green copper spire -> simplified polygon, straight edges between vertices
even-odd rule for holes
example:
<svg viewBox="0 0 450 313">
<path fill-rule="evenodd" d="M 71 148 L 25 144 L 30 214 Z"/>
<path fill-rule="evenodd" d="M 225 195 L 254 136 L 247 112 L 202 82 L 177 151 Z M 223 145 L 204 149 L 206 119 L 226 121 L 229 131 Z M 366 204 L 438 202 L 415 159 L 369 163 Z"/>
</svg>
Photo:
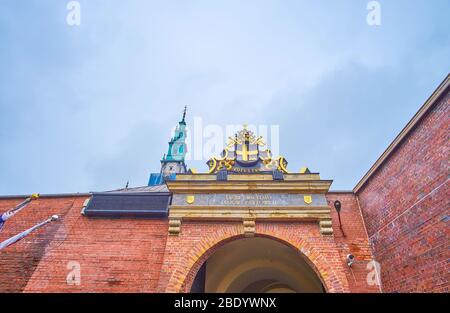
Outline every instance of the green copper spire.
<svg viewBox="0 0 450 313">
<path fill-rule="evenodd" d="M 183 115 L 181 123 L 185 123 L 185 119 L 187 110 L 187 106 L 185 106 L 184 109 Z"/>
<path fill-rule="evenodd" d="M 186 134 L 187 134 L 185 118 L 186 118 L 187 107 L 185 106 L 183 113 L 182 120 L 178 124 L 175 129 L 174 135 L 169 142 L 168 153 L 164 155 L 161 161 L 161 169 L 159 173 L 151 173 L 149 179 L 148 186 L 152 186 L 164 184 L 168 180 L 174 179 L 176 176 L 176 174 L 187 173 L 187 168 L 185 162 L 185 157 L 187 152 L 186 139 Z"/>
<path fill-rule="evenodd" d="M 169 143 L 168 154 L 163 158 L 162 162 L 180 161 L 184 162 L 187 151 L 186 146 L 186 124 L 185 119 L 187 110 L 187 106 L 185 106 L 183 114 L 182 119 L 178 124 L 175 130 L 174 136 Z"/>
</svg>

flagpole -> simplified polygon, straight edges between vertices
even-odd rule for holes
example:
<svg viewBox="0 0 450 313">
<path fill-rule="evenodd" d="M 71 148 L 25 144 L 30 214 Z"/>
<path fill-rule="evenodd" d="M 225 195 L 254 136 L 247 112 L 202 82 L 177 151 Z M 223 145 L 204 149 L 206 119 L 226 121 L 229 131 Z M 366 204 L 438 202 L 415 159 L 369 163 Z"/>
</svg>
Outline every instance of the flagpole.
<svg viewBox="0 0 450 313">
<path fill-rule="evenodd" d="M 35 230 L 45 225 L 50 222 L 56 221 L 59 219 L 58 215 L 54 215 L 42 222 L 37 224 L 34 226 L 0 243 L 0 250 L 1 250 L 9 246 L 22 239 Z"/>
<path fill-rule="evenodd" d="M 31 196 L 27 198 L 22 202 L 14 208 L 9 210 L 6 212 L 2 214 L 0 214 L 0 230 L 1 230 L 5 222 L 13 216 L 18 213 L 24 208 L 33 200 L 38 199 L 40 195 L 38 194 L 32 194 Z"/>
<path fill-rule="evenodd" d="M 22 202 L 14 208 L 8 211 L 9 212 L 14 212 L 16 213 L 22 209 L 29 203 L 33 200 L 38 199 L 40 195 L 38 194 L 32 194 L 31 196 L 27 198 Z"/>
</svg>

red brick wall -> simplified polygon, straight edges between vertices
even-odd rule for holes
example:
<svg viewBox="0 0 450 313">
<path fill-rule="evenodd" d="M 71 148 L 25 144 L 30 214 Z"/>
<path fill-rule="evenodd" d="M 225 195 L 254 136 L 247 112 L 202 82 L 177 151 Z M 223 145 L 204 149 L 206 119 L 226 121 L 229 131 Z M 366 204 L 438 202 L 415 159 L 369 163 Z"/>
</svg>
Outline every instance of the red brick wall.
<svg viewBox="0 0 450 313">
<path fill-rule="evenodd" d="M 368 282 L 367 278 L 373 269 L 368 262 L 373 263 L 374 259 L 361 213 L 356 196 L 352 193 L 331 192 L 327 194 L 327 199 L 332 210 L 333 226 L 336 246 L 340 254 L 341 259 L 345 260 L 348 254 L 354 255 L 356 260 L 350 268 L 345 265 L 345 272 L 349 283 L 349 287 L 352 292 L 380 292 L 380 286 L 373 283 L 373 279 Z M 334 207 L 334 200 L 338 200 L 343 204 L 340 212 L 342 229 L 340 229 L 338 215 Z"/>
<path fill-rule="evenodd" d="M 372 260 L 370 249 L 359 209 L 353 194 L 330 194 L 332 200 L 339 198 L 343 201 L 343 228 L 346 233 L 345 239 L 340 232 L 333 236 L 324 236 L 319 233 L 318 222 L 256 222 L 256 236 L 264 236 L 278 240 L 292 247 L 304 255 L 309 261 L 311 266 L 321 278 L 328 292 L 379 292 L 379 286 L 368 286 L 366 282 L 367 273 L 366 266 L 368 261 Z M 201 266 L 215 251 L 228 242 L 243 237 L 243 224 L 238 222 L 223 222 L 219 223 L 207 222 L 183 222 L 180 235 L 168 237 L 158 292 L 188 292 L 197 273 Z M 347 253 L 354 253 L 361 262 L 349 269 L 346 264 L 346 257 Z M 337 216 L 333 216 L 333 229 L 338 229 Z"/>
<path fill-rule="evenodd" d="M 75 198 L 42 198 L 37 200 L 7 222 L 0 236 L 1 241 L 31 226 L 53 214 L 60 214 L 61 220 L 48 225 L 17 243 L 0 252 L 0 292 L 22 291 L 33 292 L 103 292 L 153 292 L 157 286 L 167 235 L 167 220 L 129 219 L 93 219 L 82 216 L 80 213 L 85 197 Z M 67 284 L 66 277 L 70 271 L 66 265 L 72 261 L 80 263 L 81 282 L 80 286 Z M 0 208 L 2 212 L 21 201 L 0 200 Z"/>
<path fill-rule="evenodd" d="M 17 243 L 6 248 L 0 251 L 0 292 L 15 292 L 22 291 L 25 287 L 45 253 L 58 230 L 61 225 L 61 222 L 53 222 L 34 232 Z M 0 234 L 0 241 L 3 241 L 45 220 L 54 214 L 58 214 L 63 218 L 71 209 L 74 205 L 75 198 L 59 198 L 46 200 L 42 199 L 32 201 L 29 205 L 6 222 Z M 0 200 L 0 214 L 14 207 L 25 199 L 12 199 L 10 200 Z M 84 201 L 81 197 L 79 201 Z"/>
<path fill-rule="evenodd" d="M 200 266 L 218 247 L 231 240 L 242 237 L 243 227 L 241 223 L 184 222 L 180 236 L 167 237 L 168 225 L 166 220 L 120 219 L 93 219 L 82 216 L 80 212 L 86 197 L 42 198 L 32 202 L 28 207 L 8 221 L 0 235 L 1 241 L 55 214 L 60 216 L 60 221 L 49 224 L 17 243 L 0 252 L 0 292 L 15 292 L 19 291 L 34 292 L 123 292 L 188 291 Z M 342 217 L 345 239 L 338 230 L 337 217 L 333 215 L 334 236 L 321 236 L 316 222 L 267 223 L 257 222 L 256 227 L 257 235 L 275 238 L 306 255 L 330 292 L 362 292 L 379 290 L 366 285 L 366 261 L 371 259 L 366 236 L 355 199 L 352 194 L 329 194 L 330 201 L 338 198 L 343 202 Z M 80 263 L 81 285 L 68 285 L 66 279 L 70 270 L 66 267 L 71 260 Z M 365 262 L 354 265 L 350 271 L 345 263 L 345 255 L 352 253 Z M 0 212 L 4 211 L 18 204 L 22 199 L 0 200 Z"/>
<path fill-rule="evenodd" d="M 375 257 L 381 264 L 382 284 L 384 292 L 449 292 L 448 250 L 449 246 L 449 225 L 450 191 L 448 182 L 449 172 L 450 93 L 447 89 L 445 94 L 404 140 L 396 150 L 382 165 L 359 191 L 358 196 Z"/>
</svg>

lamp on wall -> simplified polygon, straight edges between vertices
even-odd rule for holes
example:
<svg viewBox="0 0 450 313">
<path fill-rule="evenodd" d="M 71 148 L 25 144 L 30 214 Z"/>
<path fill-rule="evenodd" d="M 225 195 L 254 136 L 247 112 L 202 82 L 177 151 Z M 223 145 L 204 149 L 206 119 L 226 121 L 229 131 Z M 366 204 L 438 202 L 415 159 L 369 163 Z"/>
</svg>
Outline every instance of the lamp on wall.
<svg viewBox="0 0 450 313">
<path fill-rule="evenodd" d="M 348 267 L 351 267 L 352 265 L 355 261 L 355 256 L 351 254 L 348 254 L 346 257 Z"/>
<path fill-rule="evenodd" d="M 339 226 L 340 229 L 344 237 L 345 237 L 345 234 L 342 227 L 340 214 L 341 208 L 341 202 L 339 200 L 335 200 L 334 202 L 334 206 L 338 214 Z"/>
</svg>

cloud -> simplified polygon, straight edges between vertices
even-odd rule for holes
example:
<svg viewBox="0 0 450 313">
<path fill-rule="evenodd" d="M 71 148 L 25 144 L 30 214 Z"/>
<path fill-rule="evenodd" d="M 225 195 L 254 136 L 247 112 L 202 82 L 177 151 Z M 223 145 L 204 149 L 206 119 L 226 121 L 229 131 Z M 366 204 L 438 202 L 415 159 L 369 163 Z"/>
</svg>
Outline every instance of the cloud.
<svg viewBox="0 0 450 313">
<path fill-rule="evenodd" d="M 188 124 L 197 116 L 203 117 L 204 124 L 280 124 L 281 152 L 288 158 L 293 171 L 304 165 L 321 172 L 323 177 L 335 179 L 334 188 L 351 188 L 449 71 L 449 36 L 446 26 L 450 12 L 448 2 L 406 1 L 382 2 L 382 26 L 375 28 L 366 25 L 366 1 L 343 2 L 277 1 L 126 1 L 81 1 L 82 18 L 80 27 L 67 27 L 65 1 L 31 1 L 25 6 L 11 0 L 0 3 L 0 34 L 2 41 L 0 52 L 0 174 L 0 194 L 42 192 L 53 193 L 109 189 L 123 186 L 129 178 L 132 185 L 145 185 L 150 171 L 159 171 L 159 160 L 166 151 L 171 129 L 179 119 L 184 105 L 189 105 Z M 193 167 L 206 170 L 203 160 L 189 163 Z"/>
</svg>

